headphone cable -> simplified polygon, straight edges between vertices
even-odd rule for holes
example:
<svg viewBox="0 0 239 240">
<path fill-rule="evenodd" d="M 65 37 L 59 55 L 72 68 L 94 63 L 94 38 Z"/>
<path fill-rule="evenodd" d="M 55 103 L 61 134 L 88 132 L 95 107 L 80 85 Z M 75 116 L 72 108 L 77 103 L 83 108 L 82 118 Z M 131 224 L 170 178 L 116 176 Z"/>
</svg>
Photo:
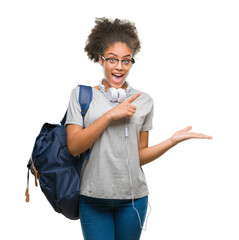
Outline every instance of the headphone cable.
<svg viewBox="0 0 239 240">
<path fill-rule="evenodd" d="M 147 202 L 150 208 L 149 212 L 147 218 L 146 216 L 145 228 L 143 228 L 140 216 L 138 211 L 134 205 L 134 193 L 132 180 L 131 173 L 129 165 L 129 161 L 130 157 L 128 145 L 128 118 L 126 117 L 125 134 L 127 154 L 127 162 L 126 160 L 128 170 L 130 183 L 131 187 L 132 195 L 132 206 L 136 212 L 137 213 L 140 225 L 140 228 L 145 231 L 146 231 L 148 218 L 151 211 L 151 206 L 149 202 L 148 200 Z"/>
</svg>

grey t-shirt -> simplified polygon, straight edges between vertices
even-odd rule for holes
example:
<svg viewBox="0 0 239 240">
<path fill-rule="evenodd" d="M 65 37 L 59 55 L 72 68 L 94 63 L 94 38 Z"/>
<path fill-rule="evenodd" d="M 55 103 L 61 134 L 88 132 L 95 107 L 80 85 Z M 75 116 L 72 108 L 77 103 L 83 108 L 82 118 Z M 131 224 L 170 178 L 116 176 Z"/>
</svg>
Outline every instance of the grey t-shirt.
<svg viewBox="0 0 239 240">
<path fill-rule="evenodd" d="M 143 92 L 132 104 L 138 108 L 132 118 L 128 118 L 128 137 L 129 163 L 127 166 L 127 150 L 125 132 L 126 118 L 112 121 L 92 146 L 91 151 L 90 158 L 84 161 L 81 174 L 81 185 L 80 194 L 91 197 L 110 199 L 132 199 L 132 192 L 128 169 L 128 165 L 131 173 L 134 198 L 140 198 L 148 195 L 148 189 L 144 173 L 140 165 L 138 151 L 139 135 L 141 131 L 148 131 L 152 129 L 153 109 L 153 99 L 147 94 Z M 101 92 L 93 87 L 93 98 L 85 118 L 85 128 L 90 125 L 104 113 L 118 105 L 118 102 L 111 102 L 107 99 L 106 94 Z M 67 115 L 66 124 L 76 124 L 83 127 L 83 120 L 81 114 L 81 108 L 78 101 L 79 97 L 79 86 L 72 90 Z M 131 97 L 139 91 L 131 87 L 131 89 L 127 94 L 127 98 Z"/>
</svg>

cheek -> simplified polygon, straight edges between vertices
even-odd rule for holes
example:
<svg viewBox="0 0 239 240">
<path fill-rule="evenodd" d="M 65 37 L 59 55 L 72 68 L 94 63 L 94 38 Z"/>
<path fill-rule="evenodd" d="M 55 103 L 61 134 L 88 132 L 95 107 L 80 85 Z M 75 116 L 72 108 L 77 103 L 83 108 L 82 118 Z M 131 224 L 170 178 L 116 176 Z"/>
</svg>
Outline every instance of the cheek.
<svg viewBox="0 0 239 240">
<path fill-rule="evenodd" d="M 130 70 L 130 69 L 124 71 L 125 76 L 127 76 L 129 74 Z"/>
<path fill-rule="evenodd" d="M 105 75 L 109 75 L 107 76 L 111 75 L 112 71 L 112 69 L 108 66 L 106 65 L 103 67 Z"/>
</svg>

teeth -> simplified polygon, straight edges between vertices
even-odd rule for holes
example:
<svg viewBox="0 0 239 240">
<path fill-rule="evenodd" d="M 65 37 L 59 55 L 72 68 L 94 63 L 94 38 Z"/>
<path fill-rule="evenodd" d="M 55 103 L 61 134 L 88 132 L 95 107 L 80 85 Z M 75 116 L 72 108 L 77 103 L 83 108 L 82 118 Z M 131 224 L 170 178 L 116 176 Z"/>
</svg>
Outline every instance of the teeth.
<svg viewBox="0 0 239 240">
<path fill-rule="evenodd" d="M 123 76 L 123 74 L 114 74 L 112 75 L 119 76 Z"/>
</svg>

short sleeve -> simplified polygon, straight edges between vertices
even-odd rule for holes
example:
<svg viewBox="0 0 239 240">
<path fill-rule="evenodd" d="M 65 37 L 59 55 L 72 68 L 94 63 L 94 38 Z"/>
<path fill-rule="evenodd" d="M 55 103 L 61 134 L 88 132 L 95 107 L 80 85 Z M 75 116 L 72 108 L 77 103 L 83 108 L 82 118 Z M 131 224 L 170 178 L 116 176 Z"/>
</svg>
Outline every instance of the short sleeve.
<svg viewBox="0 0 239 240">
<path fill-rule="evenodd" d="M 79 87 L 76 87 L 76 88 L 72 90 L 68 107 L 67 111 L 67 115 L 65 125 L 69 124 L 73 124 L 80 125 L 82 128 L 83 126 L 83 119 L 81 113 L 81 108 L 79 102 Z"/>
<path fill-rule="evenodd" d="M 154 104 L 152 100 L 152 103 L 151 108 L 149 112 L 146 116 L 144 122 L 142 126 L 141 131 L 148 131 L 152 129 L 153 127 L 153 122 L 154 108 Z"/>
</svg>

